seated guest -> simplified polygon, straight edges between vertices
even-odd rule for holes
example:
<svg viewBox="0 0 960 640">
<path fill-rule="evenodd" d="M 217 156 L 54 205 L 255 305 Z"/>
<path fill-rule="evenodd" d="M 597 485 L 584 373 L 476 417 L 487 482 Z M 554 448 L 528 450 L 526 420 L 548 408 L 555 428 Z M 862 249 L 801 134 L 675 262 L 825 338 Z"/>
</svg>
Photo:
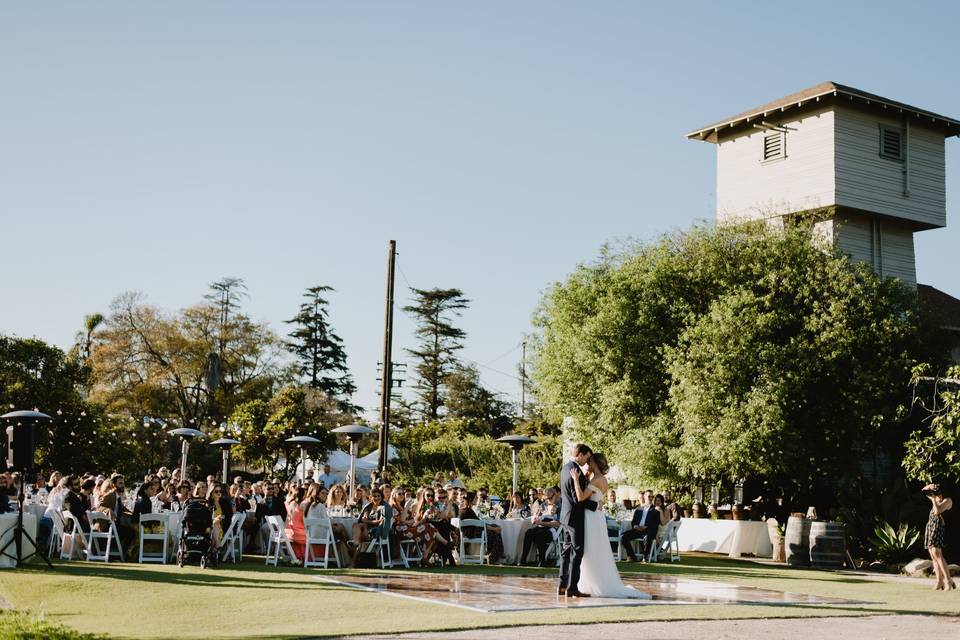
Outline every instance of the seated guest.
<svg viewBox="0 0 960 640">
<path fill-rule="evenodd" d="M 89 532 L 90 528 L 87 512 L 90 508 L 90 495 L 95 485 L 94 479 L 88 479 L 81 483 L 79 479 L 73 477 L 71 484 L 71 488 L 64 500 L 63 509 L 70 512 L 79 523 L 83 532 Z"/>
<path fill-rule="evenodd" d="M 507 516 L 511 518 L 525 518 L 530 517 L 530 507 L 524 503 L 522 493 L 518 491 L 512 494 L 508 508 L 506 510 Z"/>
<path fill-rule="evenodd" d="M 451 551 L 458 546 L 458 541 L 453 538 L 453 529 L 448 518 L 444 518 L 446 511 L 445 507 L 438 507 L 435 498 L 435 489 L 427 488 L 421 490 L 421 497 L 415 507 L 414 518 L 419 523 L 425 522 L 432 525 L 444 539 L 449 540 L 448 546 L 437 550 L 445 562 L 452 566 L 456 565 Z"/>
<path fill-rule="evenodd" d="M 332 512 L 335 515 L 342 515 L 347 508 L 347 492 L 343 485 L 336 484 L 328 491 L 326 504 L 328 514 Z"/>
<path fill-rule="evenodd" d="M 660 515 L 654 507 L 652 499 L 652 491 L 646 491 L 641 496 L 641 506 L 636 509 L 631 520 L 631 528 L 622 534 L 621 541 L 631 561 L 638 561 L 632 544 L 633 540 L 641 540 L 644 549 L 648 550 L 655 540 L 660 524 Z"/>
<path fill-rule="evenodd" d="M 488 524 L 485 526 L 487 534 L 487 545 L 486 560 L 488 564 L 495 562 L 504 556 L 504 550 L 501 529 L 500 527 L 492 524 Z M 471 491 L 467 491 L 463 499 L 463 507 L 460 518 L 461 520 L 480 519 L 474 509 L 474 505 L 476 497 L 476 493 Z M 470 538 L 479 537 L 479 527 L 464 527 L 463 534 Z"/>
<path fill-rule="evenodd" d="M 292 484 L 289 489 L 285 503 L 287 514 L 285 532 L 288 540 L 298 561 L 302 562 L 304 557 L 306 536 L 304 521 L 304 513 L 301 507 L 304 490 Z"/>
<path fill-rule="evenodd" d="M 176 512 L 181 511 L 186 503 L 189 499 L 191 494 L 191 489 L 190 484 L 186 481 L 182 481 L 178 486 L 176 492 L 171 497 L 169 510 Z"/>
<path fill-rule="evenodd" d="M 551 487 L 545 490 L 546 498 L 543 504 L 540 515 L 533 518 L 533 526 L 525 532 L 520 556 L 517 561 L 518 565 L 525 564 L 532 547 L 536 545 L 538 566 L 543 567 L 548 566 L 546 554 L 550 543 L 556 540 L 560 530 L 559 515 L 560 508 L 559 504 L 561 495 L 558 487 Z"/>
<path fill-rule="evenodd" d="M 223 489 L 220 483 L 214 482 L 209 489 L 206 498 L 209 504 L 212 516 L 213 527 L 212 532 L 213 543 L 215 548 L 219 548 L 222 539 L 224 534 L 229 527 L 233 513 L 229 499 L 223 495 Z"/>
<path fill-rule="evenodd" d="M 70 483 L 76 478 L 73 476 L 61 477 L 59 473 L 54 472 L 58 479 L 57 485 L 49 494 L 47 498 L 47 508 L 38 523 L 37 539 L 37 543 L 40 547 L 47 548 L 54 523 L 54 518 L 59 517 L 59 513 L 63 510 L 63 504 L 66 496 L 70 489 Z"/>
<path fill-rule="evenodd" d="M 314 518 L 329 519 L 329 514 L 327 508 L 327 503 L 329 499 L 329 492 L 321 483 L 313 483 L 307 491 L 301 506 L 304 515 L 304 519 Z M 331 528 L 335 540 L 340 541 L 346 541 L 348 537 L 345 527 L 340 522 L 331 522 Z"/>
<path fill-rule="evenodd" d="M 50 476 L 48 481 L 44 487 L 48 495 L 52 493 L 61 487 L 60 482 L 62 479 L 62 474 L 58 471 L 53 471 Z"/>
<path fill-rule="evenodd" d="M 152 498 L 157 494 L 157 485 L 153 482 L 145 482 L 137 490 L 135 503 L 131 518 L 131 522 L 135 525 L 139 523 L 141 514 L 149 514 L 153 512 L 152 503 Z"/>
<path fill-rule="evenodd" d="M 323 472 L 317 477 L 317 481 L 323 484 L 328 490 L 333 487 L 336 482 L 336 478 L 331 472 L 331 466 L 328 464 L 323 464 Z"/>
<path fill-rule="evenodd" d="M 442 535 L 450 540 L 454 548 L 459 547 L 459 532 L 452 524 L 452 519 L 456 517 L 458 512 L 450 501 L 447 489 L 443 488 L 439 488 L 435 490 L 435 500 L 434 507 L 436 512 L 433 521 L 432 521 Z"/>
<path fill-rule="evenodd" d="M 682 519 L 682 510 L 676 502 L 672 500 L 670 490 L 666 490 L 661 493 L 665 504 L 669 519 L 678 522 Z"/>
<path fill-rule="evenodd" d="M 371 501 L 364 506 L 360 514 L 358 522 L 353 526 L 353 537 L 350 543 L 352 556 L 351 565 L 355 564 L 364 542 L 374 539 L 385 538 L 388 534 L 387 526 L 389 506 L 384 502 L 382 491 L 378 488 L 371 491 Z"/>
<path fill-rule="evenodd" d="M 265 483 L 264 488 L 266 494 L 262 503 L 257 506 L 256 511 L 257 518 L 260 525 L 260 539 L 261 549 L 265 552 L 270 534 L 270 529 L 266 519 L 269 516 L 279 516 L 286 521 L 287 511 L 284 502 L 277 494 L 276 486 L 272 483 Z"/>
<path fill-rule="evenodd" d="M 540 491 L 536 488 L 532 488 L 528 490 L 528 504 L 530 511 L 530 516 L 535 518 L 539 516 L 544 504 L 544 501 L 540 499 Z"/>
<path fill-rule="evenodd" d="M 367 502 L 367 493 L 365 488 L 362 484 L 355 487 L 355 494 L 352 500 L 348 498 L 347 505 L 354 508 L 361 509 Z"/>
<path fill-rule="evenodd" d="M 398 538 L 402 540 L 415 540 L 422 546 L 422 567 L 427 565 L 436 545 L 447 547 L 450 543 L 439 534 L 433 525 L 424 521 L 418 522 L 414 515 L 416 504 L 410 505 L 406 499 L 407 492 L 401 487 L 397 487 L 391 496 L 390 505 L 394 512 L 392 527 Z"/>
</svg>

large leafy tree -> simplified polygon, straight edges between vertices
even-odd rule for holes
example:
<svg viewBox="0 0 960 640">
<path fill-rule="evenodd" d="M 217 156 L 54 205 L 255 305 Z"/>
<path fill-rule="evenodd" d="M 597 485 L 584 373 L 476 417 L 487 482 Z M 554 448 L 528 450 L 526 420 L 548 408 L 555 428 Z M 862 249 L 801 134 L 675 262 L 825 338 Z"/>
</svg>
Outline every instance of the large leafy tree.
<svg viewBox="0 0 960 640">
<path fill-rule="evenodd" d="M 906 444 L 906 454 L 902 463 L 909 478 L 925 482 L 945 482 L 955 486 L 960 485 L 960 366 L 951 367 L 944 377 L 930 376 L 927 368 L 922 366 L 915 369 L 913 380 L 915 391 L 911 409 L 919 419 L 919 425 L 911 432 Z"/>
<path fill-rule="evenodd" d="M 315 455 L 320 455 L 336 446 L 336 438 L 330 429 L 353 421 L 353 415 L 340 409 L 339 405 L 325 393 L 307 386 L 290 386 L 282 389 L 270 400 L 253 400 L 238 405 L 229 419 L 240 427 L 240 444 L 236 449 L 238 455 L 248 462 L 269 470 L 274 468 L 286 451 L 287 470 L 295 467 L 299 462 L 299 450 L 288 445 L 284 440 L 297 435 L 309 435 L 317 438 L 322 442 L 311 452 Z"/>
<path fill-rule="evenodd" d="M 540 330 L 535 362 L 540 397 L 553 418 L 574 416 L 579 436 L 605 449 L 638 480 L 691 484 L 762 476 L 795 482 L 806 493 L 816 484 L 827 485 L 859 463 L 890 418 L 906 384 L 916 348 L 915 294 L 896 281 L 879 279 L 865 266 L 820 246 L 807 226 L 779 232 L 760 227 L 701 229 L 670 235 L 651 245 L 607 249 L 596 264 L 583 266 L 547 293 L 535 322 Z"/>
<path fill-rule="evenodd" d="M 439 416 L 439 411 L 445 402 L 443 387 L 445 380 L 457 363 L 456 352 L 462 348 L 466 332 L 453 324 L 454 318 L 460 316 L 462 310 L 468 308 L 469 302 L 458 288 L 425 290 L 411 287 L 414 303 L 403 308 L 416 322 L 417 348 L 406 350 L 415 360 L 418 377 L 415 386 L 423 420 L 436 420 Z"/>
<path fill-rule="evenodd" d="M 157 416 L 185 424 L 200 425 L 206 421 L 220 422 L 238 403 L 257 398 L 269 398 L 284 372 L 280 364 L 279 339 L 268 327 L 238 312 L 227 315 L 225 325 L 221 307 L 208 303 L 197 304 L 172 315 L 146 303 L 140 294 L 128 293 L 116 298 L 106 320 L 96 334 L 96 340 L 89 362 L 93 370 L 91 398 L 104 404 L 111 411 L 136 417 Z M 210 385 L 211 354 L 217 354 L 216 385 Z M 216 388 L 216 405 L 211 401 Z"/>
<path fill-rule="evenodd" d="M 297 370 L 301 377 L 310 387 L 324 392 L 338 400 L 343 410 L 354 410 L 350 399 L 356 388 L 347 365 L 347 357 L 342 340 L 330 325 L 328 308 L 329 302 L 323 295 L 334 290 L 328 286 L 315 286 L 307 289 L 303 296 L 305 300 L 294 317 L 286 322 L 294 326 L 285 347 L 297 358 Z"/>
</svg>

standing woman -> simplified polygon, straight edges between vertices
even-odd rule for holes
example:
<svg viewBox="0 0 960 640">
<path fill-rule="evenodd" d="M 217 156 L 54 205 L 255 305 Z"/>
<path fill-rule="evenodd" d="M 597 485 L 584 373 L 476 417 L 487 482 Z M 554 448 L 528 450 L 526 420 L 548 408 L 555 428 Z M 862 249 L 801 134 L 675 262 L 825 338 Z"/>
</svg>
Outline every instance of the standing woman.
<svg viewBox="0 0 960 640">
<path fill-rule="evenodd" d="M 928 550 L 930 555 L 937 580 L 935 590 L 956 589 L 956 583 L 951 579 L 948 567 L 943 552 L 946 535 L 946 529 L 943 514 L 952 508 L 952 499 L 944 496 L 943 492 L 938 484 L 928 484 L 922 490 L 931 502 L 932 506 L 925 531 L 924 545 Z"/>
</svg>

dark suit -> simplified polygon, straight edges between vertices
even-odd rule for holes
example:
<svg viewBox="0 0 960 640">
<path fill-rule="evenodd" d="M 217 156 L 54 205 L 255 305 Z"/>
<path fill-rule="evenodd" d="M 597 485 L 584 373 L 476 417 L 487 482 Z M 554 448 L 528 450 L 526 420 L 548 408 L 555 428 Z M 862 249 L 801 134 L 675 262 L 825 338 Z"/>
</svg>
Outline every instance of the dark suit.
<svg viewBox="0 0 960 640">
<path fill-rule="evenodd" d="M 622 534 L 621 541 L 631 560 L 636 561 L 635 553 L 631 544 L 633 540 L 641 540 L 644 544 L 644 549 L 648 550 L 650 544 L 654 543 L 660 524 L 660 514 L 652 505 L 648 508 L 645 518 L 643 514 L 644 507 L 640 507 L 635 510 L 631 522 L 631 529 Z M 638 530 L 633 527 L 644 526 L 644 530 Z"/>
<path fill-rule="evenodd" d="M 560 586 L 570 591 L 575 591 L 580 577 L 580 568 L 584 553 L 585 527 L 585 510 L 595 511 L 598 505 L 595 501 L 589 500 L 578 502 L 573 478 L 569 475 L 572 469 L 579 468 L 576 462 L 570 460 L 562 467 L 560 481 L 562 500 L 560 518 L 561 524 L 572 529 L 572 540 L 567 540 L 568 544 L 563 545 L 560 579 Z M 582 474 L 579 478 L 579 483 L 582 490 L 586 491 L 588 481 Z"/>
</svg>

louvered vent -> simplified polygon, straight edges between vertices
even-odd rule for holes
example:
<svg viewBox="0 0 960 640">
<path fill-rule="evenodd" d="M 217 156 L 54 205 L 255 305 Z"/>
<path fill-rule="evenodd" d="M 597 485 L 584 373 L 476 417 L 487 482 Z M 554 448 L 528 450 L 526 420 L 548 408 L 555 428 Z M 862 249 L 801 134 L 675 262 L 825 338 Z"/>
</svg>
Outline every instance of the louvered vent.
<svg viewBox="0 0 960 640">
<path fill-rule="evenodd" d="M 902 146 L 903 140 L 902 132 L 897 129 L 885 127 L 881 127 L 880 145 L 881 143 L 880 155 L 889 159 L 900 160 L 903 158 L 903 150 Z"/>
<path fill-rule="evenodd" d="M 770 160 L 785 157 L 785 144 L 784 135 L 781 131 L 764 134 L 763 145 L 763 160 Z"/>
</svg>

